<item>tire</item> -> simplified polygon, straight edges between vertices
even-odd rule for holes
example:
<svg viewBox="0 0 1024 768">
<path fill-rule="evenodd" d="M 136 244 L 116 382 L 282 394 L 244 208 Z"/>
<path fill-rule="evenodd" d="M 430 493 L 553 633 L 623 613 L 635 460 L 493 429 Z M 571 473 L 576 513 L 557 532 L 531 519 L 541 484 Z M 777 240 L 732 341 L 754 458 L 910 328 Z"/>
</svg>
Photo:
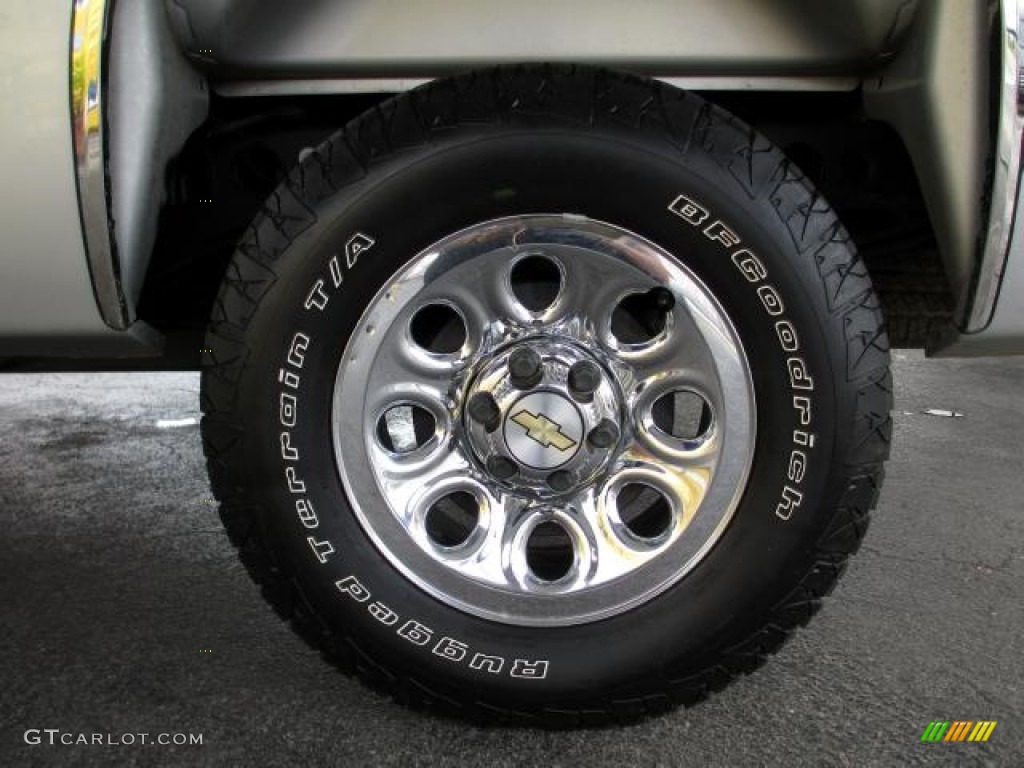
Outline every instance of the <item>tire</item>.
<svg viewBox="0 0 1024 768">
<path fill-rule="evenodd" d="M 355 120 L 306 157 L 267 202 L 238 245 L 215 304 L 207 337 L 202 386 L 204 448 L 222 520 L 245 565 L 279 615 L 335 665 L 412 706 L 430 706 L 465 718 L 566 726 L 628 720 L 698 701 L 758 666 L 816 612 L 860 544 L 879 491 L 891 435 L 888 339 L 870 278 L 835 213 L 794 165 L 754 130 L 694 95 L 642 78 L 582 67 L 533 66 L 494 69 L 438 81 L 388 100 Z M 727 337 L 749 380 L 715 357 L 700 426 L 731 450 L 716 456 L 705 500 L 730 477 L 736 493 L 686 512 L 709 531 L 704 541 L 683 531 L 663 551 L 688 555 L 661 559 L 657 553 L 685 515 L 669 493 L 667 527 L 636 547 L 652 554 L 598 582 L 599 568 L 580 555 L 568 567 L 574 585 L 536 576 L 499 589 L 442 558 L 395 536 L 386 481 L 362 484 L 374 450 L 399 451 L 392 436 L 349 428 L 391 384 L 368 386 L 396 331 L 373 320 L 431 276 L 430 268 L 401 272 L 433 246 L 474 265 L 474 247 L 510 222 L 531 233 L 577 228 L 598 250 L 631 247 L 673 257 L 657 266 L 673 276 L 667 310 L 653 287 L 632 318 L 654 336 L 695 324 L 700 305 L 717 324 L 696 346 Z M 435 422 L 429 450 L 516 451 L 504 421 L 505 444 L 488 438 L 485 409 L 473 416 L 466 383 Z M 629 462 L 605 457 L 589 443 L 570 473 L 582 495 Z M 511 480 L 532 511 L 528 483 L 534 483 L 543 521 L 561 504 L 526 463 Z M 566 529 L 554 539 L 523 539 L 530 573 L 548 551 L 590 545 Z M 628 412 L 614 437 L 640 440 L 641 424 Z M 576 293 L 593 308 L 602 280 Z M 619 370 L 610 361 L 600 382 L 615 389 Z M 556 366 L 557 344 L 537 355 L 543 366 Z M 587 275 L 588 259 L 564 255 L 563 261 Z M 573 343 L 571 354 L 585 357 L 602 345 Z M 542 446 L 551 452 L 559 433 L 549 431 Z M 520 555 L 509 543 L 501 569 Z M 445 289 L 458 294 L 468 272 Z M 487 292 L 474 284 L 464 301 Z"/>
</svg>

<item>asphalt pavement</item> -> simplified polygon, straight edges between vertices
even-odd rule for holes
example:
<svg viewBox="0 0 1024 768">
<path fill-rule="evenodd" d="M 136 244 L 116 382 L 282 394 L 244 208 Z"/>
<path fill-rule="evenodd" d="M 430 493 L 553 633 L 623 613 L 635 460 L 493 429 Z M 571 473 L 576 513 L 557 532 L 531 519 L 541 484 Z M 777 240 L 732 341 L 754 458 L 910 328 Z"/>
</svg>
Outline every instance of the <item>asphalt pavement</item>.
<svg viewBox="0 0 1024 768">
<path fill-rule="evenodd" d="M 821 614 L 762 669 L 701 705 L 624 728 L 563 732 L 475 727 L 403 709 L 329 668 L 273 615 L 238 564 L 217 520 L 206 479 L 198 426 L 198 374 L 2 374 L 0 393 L 0 765 L 115 765 L 558 766 L 799 766 L 1024 765 L 1024 360 L 926 360 L 918 353 L 898 353 L 895 362 L 896 399 L 894 451 L 879 508 L 865 544 Z M 921 743 L 922 731 L 935 720 L 997 721 L 988 743 Z M 202 744 L 151 744 L 162 734 L 201 735 Z M 95 735 L 105 743 L 60 744 Z"/>
</svg>

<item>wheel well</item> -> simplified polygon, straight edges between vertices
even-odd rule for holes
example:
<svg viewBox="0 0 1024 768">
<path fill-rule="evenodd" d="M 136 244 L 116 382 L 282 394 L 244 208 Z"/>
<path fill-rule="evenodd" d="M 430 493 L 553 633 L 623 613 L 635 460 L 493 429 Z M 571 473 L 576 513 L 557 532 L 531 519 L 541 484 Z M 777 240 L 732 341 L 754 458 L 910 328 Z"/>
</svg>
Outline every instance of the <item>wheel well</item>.
<svg viewBox="0 0 1024 768">
<path fill-rule="evenodd" d="M 304 148 L 313 147 L 358 114 L 382 100 L 388 94 L 355 94 L 342 96 L 231 98 L 212 96 L 209 117 L 166 169 L 167 199 L 160 212 L 157 237 L 138 308 L 139 317 L 168 335 L 168 354 L 196 366 L 206 321 L 235 244 L 266 198 L 294 166 Z M 951 322 L 954 302 L 939 258 L 936 238 L 910 159 L 900 138 L 887 124 L 865 118 L 860 91 L 844 93 L 714 92 L 703 95 L 750 123 L 783 149 L 807 173 L 837 211 L 867 263 L 882 302 L 894 346 L 921 346 Z"/>
<path fill-rule="evenodd" d="M 924 347 L 939 338 L 953 323 L 955 301 L 941 258 L 936 234 L 909 152 L 897 131 L 887 123 L 866 117 L 859 91 L 847 93 L 722 93 L 705 95 L 760 130 L 781 149 L 807 174 L 840 216 L 866 264 L 882 304 L 892 347 Z"/>
</svg>

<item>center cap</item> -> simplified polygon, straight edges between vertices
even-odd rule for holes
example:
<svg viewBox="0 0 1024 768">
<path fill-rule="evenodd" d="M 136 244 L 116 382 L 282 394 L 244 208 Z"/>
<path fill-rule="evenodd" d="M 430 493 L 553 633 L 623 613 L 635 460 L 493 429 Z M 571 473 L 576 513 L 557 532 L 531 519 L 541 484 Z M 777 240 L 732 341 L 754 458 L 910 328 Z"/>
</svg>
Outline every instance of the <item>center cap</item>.
<svg viewBox="0 0 1024 768">
<path fill-rule="evenodd" d="M 502 491 L 536 499 L 566 493 L 594 480 L 616 455 L 615 446 L 621 434 L 622 408 L 618 386 L 598 356 L 575 342 L 538 335 L 500 348 L 473 372 L 463 398 L 463 423 L 469 451 L 489 482 L 499 483 Z"/>
<path fill-rule="evenodd" d="M 566 397 L 555 391 L 535 391 L 517 400 L 507 413 L 504 421 L 503 432 L 507 448 L 513 457 L 522 464 L 537 469 L 554 469 L 570 461 L 579 451 L 584 435 L 583 419 L 575 405 Z"/>
</svg>

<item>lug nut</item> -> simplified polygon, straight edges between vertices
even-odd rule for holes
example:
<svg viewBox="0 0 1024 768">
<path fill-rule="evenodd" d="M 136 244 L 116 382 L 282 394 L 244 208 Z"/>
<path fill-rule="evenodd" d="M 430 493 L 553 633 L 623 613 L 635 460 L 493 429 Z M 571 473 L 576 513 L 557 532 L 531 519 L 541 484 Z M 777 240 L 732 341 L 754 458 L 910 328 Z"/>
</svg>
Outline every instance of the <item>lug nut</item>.
<svg viewBox="0 0 1024 768">
<path fill-rule="evenodd" d="M 537 385 L 543 376 L 542 361 L 538 353 L 527 347 L 516 349 L 510 356 L 508 362 L 508 369 L 512 385 L 518 389 L 528 389 Z"/>
<path fill-rule="evenodd" d="M 514 476 L 518 473 L 518 467 L 511 459 L 501 456 L 493 456 L 487 460 L 486 465 L 487 471 L 494 477 L 500 480 L 507 480 Z"/>
<path fill-rule="evenodd" d="M 587 361 L 581 361 L 574 364 L 568 372 L 568 382 L 570 393 L 576 399 L 583 402 L 589 402 L 600 385 L 601 381 L 601 373 L 595 364 Z"/>
<path fill-rule="evenodd" d="M 668 289 L 662 286 L 658 286 L 651 289 L 647 295 L 651 300 L 654 307 L 662 313 L 666 313 L 672 310 L 675 305 L 675 298 L 673 293 Z"/>
<path fill-rule="evenodd" d="M 620 434 L 619 430 L 616 424 L 610 420 L 604 419 L 597 425 L 591 431 L 588 436 L 588 441 L 591 446 L 598 449 L 606 449 L 618 441 Z"/>
<path fill-rule="evenodd" d="M 500 410 L 496 401 L 490 393 L 484 392 L 478 392 L 471 397 L 467 404 L 467 411 L 470 417 L 482 425 L 487 432 L 492 432 L 499 426 L 501 415 Z"/>
<path fill-rule="evenodd" d="M 556 470 L 549 475 L 547 479 L 548 485 L 555 491 L 561 493 L 567 491 L 571 488 L 573 483 L 572 476 L 567 470 Z"/>
</svg>

